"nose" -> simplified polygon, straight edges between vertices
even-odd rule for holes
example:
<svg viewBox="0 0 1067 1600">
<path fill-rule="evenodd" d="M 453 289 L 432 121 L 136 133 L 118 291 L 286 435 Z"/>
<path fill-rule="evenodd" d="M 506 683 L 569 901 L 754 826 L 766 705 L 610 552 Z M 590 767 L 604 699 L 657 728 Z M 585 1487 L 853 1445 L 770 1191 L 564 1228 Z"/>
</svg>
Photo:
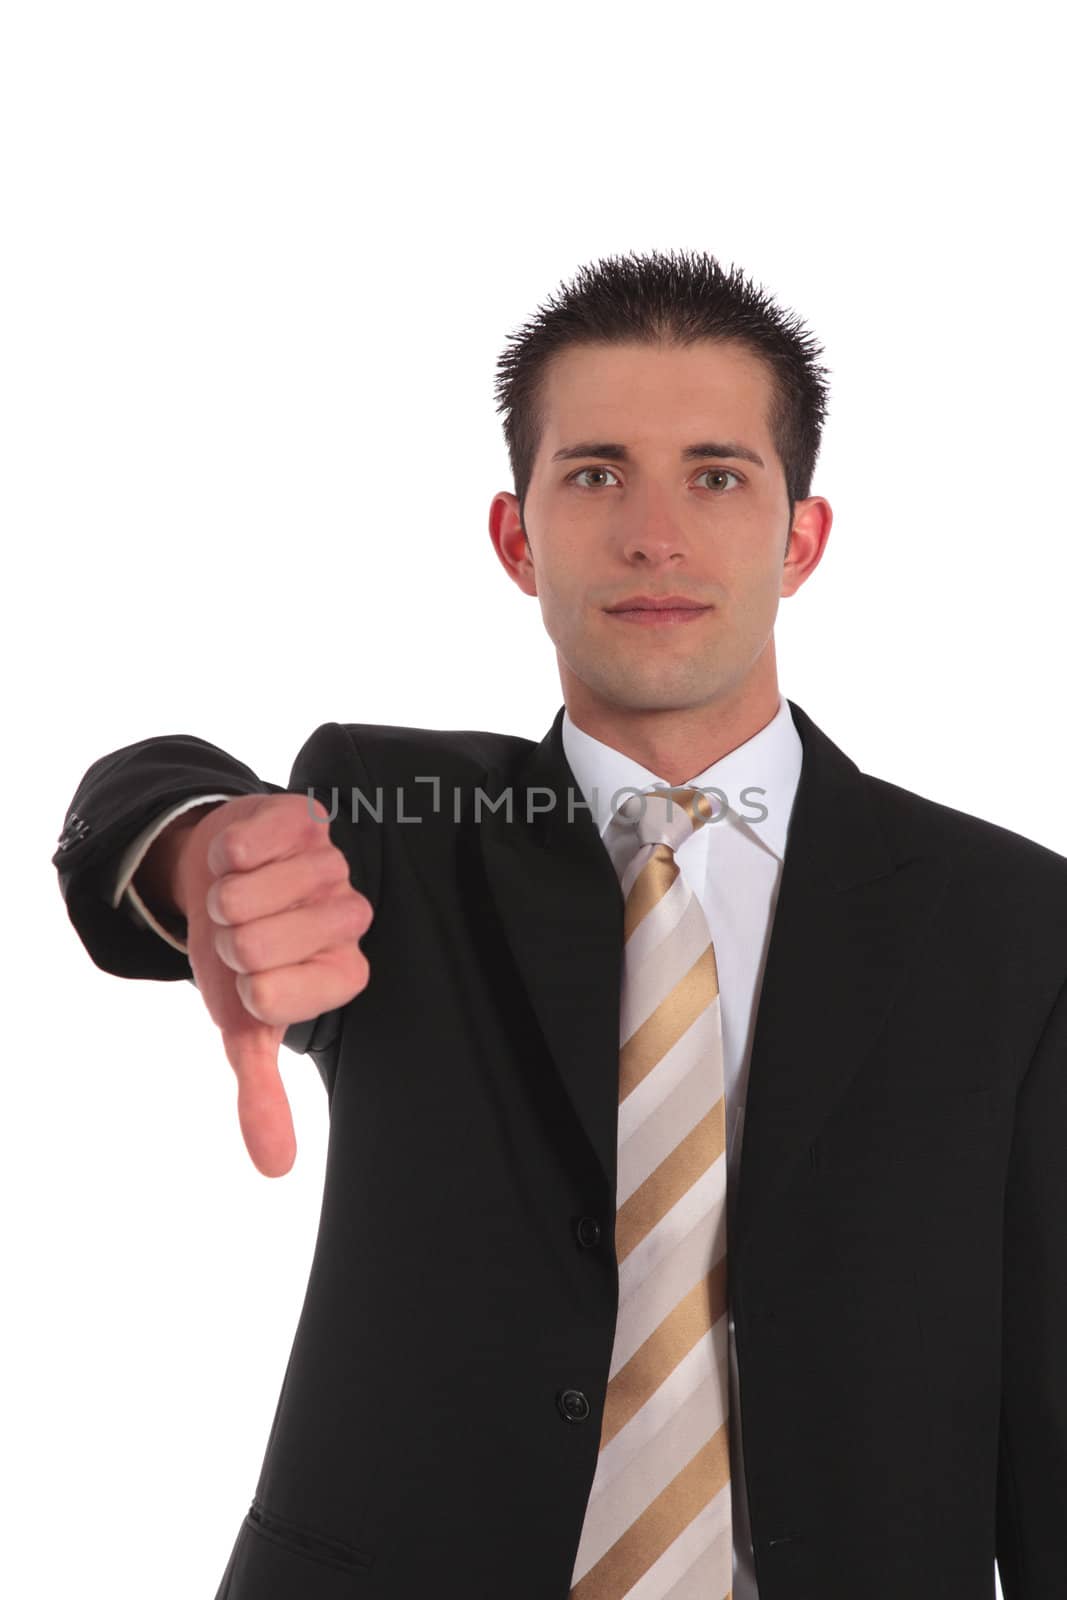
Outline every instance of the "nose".
<svg viewBox="0 0 1067 1600">
<path fill-rule="evenodd" d="M 647 521 L 624 538 L 623 553 L 626 559 L 632 563 L 656 565 L 684 561 L 688 554 L 688 542 L 683 532 L 665 518 L 653 524 Z"/>
<path fill-rule="evenodd" d="M 677 507 L 668 493 L 658 492 L 654 486 L 646 485 L 644 494 L 633 496 L 629 506 L 629 526 L 623 530 L 622 552 L 628 563 L 655 565 L 684 562 L 691 553 L 691 543 L 677 514 Z"/>
</svg>

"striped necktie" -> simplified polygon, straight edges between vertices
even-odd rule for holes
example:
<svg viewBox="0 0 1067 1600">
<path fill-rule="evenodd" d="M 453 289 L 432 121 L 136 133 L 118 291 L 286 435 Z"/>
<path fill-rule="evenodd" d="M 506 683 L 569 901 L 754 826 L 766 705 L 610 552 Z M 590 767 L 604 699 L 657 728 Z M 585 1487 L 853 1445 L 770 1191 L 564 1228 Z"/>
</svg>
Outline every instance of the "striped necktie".
<svg viewBox="0 0 1067 1600">
<path fill-rule="evenodd" d="M 633 795 L 617 812 L 608 827 L 623 830 L 630 842 L 612 855 L 626 861 L 622 874 L 625 940 L 621 1005 L 616 1251 L 619 1267 L 619 1306 L 598 1458 L 572 1579 L 571 1600 L 729 1600 L 734 1577 L 730 1477 L 724 1070 L 716 962 L 707 919 L 675 863 L 675 849 L 712 815 L 710 800 L 697 789 L 678 788 Z"/>
</svg>

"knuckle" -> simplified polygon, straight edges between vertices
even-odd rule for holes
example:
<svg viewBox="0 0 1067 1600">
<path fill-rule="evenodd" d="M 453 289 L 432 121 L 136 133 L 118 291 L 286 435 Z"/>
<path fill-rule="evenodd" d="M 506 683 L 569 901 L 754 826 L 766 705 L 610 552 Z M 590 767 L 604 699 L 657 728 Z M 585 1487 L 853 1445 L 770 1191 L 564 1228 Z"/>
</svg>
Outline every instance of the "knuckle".
<svg viewBox="0 0 1067 1600">
<path fill-rule="evenodd" d="M 327 857 L 327 870 L 329 878 L 338 882 L 346 881 L 349 876 L 349 866 L 347 857 L 341 849 L 331 843 L 326 853 Z"/>
<path fill-rule="evenodd" d="M 333 846 L 319 841 L 317 846 L 309 851 L 305 858 L 306 869 L 312 880 L 315 887 L 330 890 L 339 890 L 347 876 L 347 859 Z"/>
<path fill-rule="evenodd" d="M 248 1003 L 258 1011 L 265 997 L 265 986 L 258 975 L 243 975 L 241 982 L 241 991 Z"/>
<path fill-rule="evenodd" d="M 311 810 L 306 799 L 301 801 L 300 821 L 301 825 L 301 837 L 312 845 L 316 845 L 328 839 L 328 824 L 324 808 Z"/>
<path fill-rule="evenodd" d="M 339 902 L 340 911 L 339 913 L 340 929 L 343 934 L 359 936 L 370 923 L 365 910 L 367 903 L 358 893 Z"/>
<path fill-rule="evenodd" d="M 240 992 L 243 1000 L 249 1010 L 261 1020 L 270 1021 L 272 986 L 269 980 L 262 975 L 246 975 L 241 981 Z"/>
<path fill-rule="evenodd" d="M 332 1004 L 343 998 L 350 998 L 365 987 L 369 976 L 369 964 L 357 945 L 352 943 L 333 946 L 330 950 L 321 953 L 318 959 L 323 970 L 325 985 Z"/>
<path fill-rule="evenodd" d="M 374 908 L 362 890 L 349 886 L 349 890 L 344 893 L 344 901 L 347 906 L 355 906 L 362 917 L 369 923 L 374 914 Z"/>
<path fill-rule="evenodd" d="M 369 979 L 369 963 L 360 949 L 354 945 L 348 952 L 343 971 L 343 975 L 349 988 L 356 993 L 365 988 Z"/>
<path fill-rule="evenodd" d="M 357 950 L 356 954 L 358 958 L 356 965 L 356 970 L 355 977 L 360 989 L 364 988 L 369 980 L 370 970 L 369 961 L 361 950 Z"/>
<path fill-rule="evenodd" d="M 254 929 L 246 925 L 230 929 L 230 946 L 234 959 L 241 968 L 251 971 L 257 964 L 260 951 L 259 942 Z"/>
<path fill-rule="evenodd" d="M 228 874 L 216 881 L 211 891 L 216 912 L 220 920 L 227 923 L 233 923 L 239 920 L 241 902 L 240 879 L 234 875 Z"/>
<path fill-rule="evenodd" d="M 238 818 L 222 829 L 218 837 L 221 842 L 221 848 L 228 870 L 244 871 L 251 858 L 252 848 L 248 822 Z"/>
<path fill-rule="evenodd" d="M 210 837 L 205 858 L 218 877 L 232 870 L 234 864 L 231 847 L 233 823 L 221 827 Z M 220 810 L 226 810 L 224 805 Z"/>
</svg>

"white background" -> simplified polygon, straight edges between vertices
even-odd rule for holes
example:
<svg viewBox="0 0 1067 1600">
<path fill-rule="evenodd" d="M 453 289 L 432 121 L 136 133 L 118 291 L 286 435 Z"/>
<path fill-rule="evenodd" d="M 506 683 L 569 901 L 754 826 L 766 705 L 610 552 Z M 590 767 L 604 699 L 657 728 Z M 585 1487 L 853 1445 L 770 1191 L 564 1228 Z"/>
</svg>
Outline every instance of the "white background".
<svg viewBox="0 0 1067 1600">
<path fill-rule="evenodd" d="M 75 787 L 93 759 L 148 735 L 195 732 L 282 784 L 307 734 L 328 719 L 500 730 L 540 738 L 561 700 L 537 605 L 508 584 L 487 538 L 489 499 L 512 486 L 491 384 L 505 337 L 586 260 L 647 247 L 701 249 L 742 267 L 815 330 L 832 373 L 831 412 L 814 486 L 836 512 L 827 553 L 812 580 L 780 609 L 780 684 L 863 769 L 1067 851 L 1064 805 L 1062 129 L 1052 7 L 619 6 L 377 7 L 331 4 L 35 4 L 7 12 L 0 46 L 5 624 L 5 990 L 3 1587 L 21 1598 L 97 1592 L 158 1600 L 213 1596 L 255 1482 L 305 1287 L 319 1213 L 327 1100 L 311 1060 L 282 1052 L 300 1152 L 285 1180 L 260 1177 L 239 1138 L 233 1074 L 192 986 L 120 980 L 93 966 L 68 921 L 49 859 Z"/>
</svg>

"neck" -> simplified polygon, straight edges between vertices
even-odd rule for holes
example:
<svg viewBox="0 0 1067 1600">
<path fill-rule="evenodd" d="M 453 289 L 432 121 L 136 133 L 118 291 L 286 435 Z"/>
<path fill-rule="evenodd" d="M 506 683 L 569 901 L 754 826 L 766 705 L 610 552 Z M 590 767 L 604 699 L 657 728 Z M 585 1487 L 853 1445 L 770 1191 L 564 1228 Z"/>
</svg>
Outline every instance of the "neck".
<svg viewBox="0 0 1067 1600">
<path fill-rule="evenodd" d="M 635 709 L 601 703 L 587 693 L 564 692 L 569 718 L 581 731 L 622 753 L 673 786 L 686 783 L 765 728 L 779 711 L 780 693 L 776 679 L 755 694 L 717 696 L 697 706 L 665 710 Z"/>
</svg>

